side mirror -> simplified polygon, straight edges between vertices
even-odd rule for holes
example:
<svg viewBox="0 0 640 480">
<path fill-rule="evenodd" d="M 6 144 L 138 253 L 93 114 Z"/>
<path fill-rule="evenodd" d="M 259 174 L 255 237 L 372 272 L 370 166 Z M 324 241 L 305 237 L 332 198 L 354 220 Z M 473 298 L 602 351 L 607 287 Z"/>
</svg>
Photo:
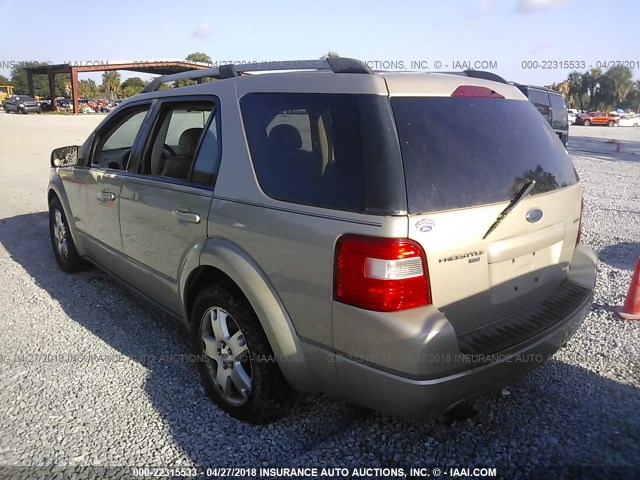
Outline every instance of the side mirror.
<svg viewBox="0 0 640 480">
<path fill-rule="evenodd" d="M 67 146 L 54 149 L 51 154 L 51 166 L 54 168 L 72 166 L 76 165 L 78 160 L 78 146 Z"/>
</svg>

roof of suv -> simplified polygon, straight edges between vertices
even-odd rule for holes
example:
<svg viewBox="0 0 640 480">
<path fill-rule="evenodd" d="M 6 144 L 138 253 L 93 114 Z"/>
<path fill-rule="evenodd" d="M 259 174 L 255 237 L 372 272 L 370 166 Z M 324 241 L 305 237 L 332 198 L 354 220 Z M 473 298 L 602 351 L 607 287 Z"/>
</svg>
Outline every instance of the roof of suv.
<svg viewBox="0 0 640 480">
<path fill-rule="evenodd" d="M 557 91 L 550 88 L 533 85 L 522 84 L 515 82 L 509 82 L 510 84 L 515 86 L 519 88 L 533 89 L 543 91 L 548 93 L 557 95 L 561 95 L 561 93 Z"/>
<path fill-rule="evenodd" d="M 295 61 L 260 64 L 234 65 L 224 65 L 218 68 L 191 71 L 155 78 L 144 90 L 142 96 L 136 95 L 136 99 L 154 97 L 172 96 L 183 93 L 194 94 L 216 93 L 223 82 L 226 86 L 233 82 L 239 96 L 253 92 L 337 93 L 354 94 L 373 94 L 395 96 L 450 96 L 458 86 L 473 86 L 486 88 L 508 99 L 527 100 L 520 91 L 500 77 L 490 72 L 474 71 L 438 73 L 400 72 L 373 72 L 362 61 L 341 57 L 316 61 Z M 158 90 L 162 84 L 179 80 L 213 78 L 217 81 L 166 90 Z"/>
</svg>

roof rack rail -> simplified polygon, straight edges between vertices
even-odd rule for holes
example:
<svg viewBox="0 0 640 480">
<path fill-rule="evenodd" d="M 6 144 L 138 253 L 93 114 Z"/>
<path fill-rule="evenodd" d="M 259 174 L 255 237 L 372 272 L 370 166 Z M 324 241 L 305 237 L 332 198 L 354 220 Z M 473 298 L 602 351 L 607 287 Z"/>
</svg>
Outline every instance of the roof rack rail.
<svg viewBox="0 0 640 480">
<path fill-rule="evenodd" d="M 498 75 L 491 72 L 474 70 L 465 70 L 464 73 L 467 77 L 477 78 L 494 81 L 507 84 L 508 82 L 502 77 Z"/>
<path fill-rule="evenodd" d="M 243 73 L 247 72 L 274 71 L 301 70 L 329 70 L 335 73 L 375 74 L 363 61 L 344 57 L 330 57 L 325 59 L 317 60 L 280 61 L 248 63 L 244 64 L 229 64 L 207 69 L 191 70 L 184 72 L 157 77 L 145 87 L 142 93 L 157 91 L 162 84 L 179 80 L 208 78 L 225 79 L 239 76 Z"/>
</svg>

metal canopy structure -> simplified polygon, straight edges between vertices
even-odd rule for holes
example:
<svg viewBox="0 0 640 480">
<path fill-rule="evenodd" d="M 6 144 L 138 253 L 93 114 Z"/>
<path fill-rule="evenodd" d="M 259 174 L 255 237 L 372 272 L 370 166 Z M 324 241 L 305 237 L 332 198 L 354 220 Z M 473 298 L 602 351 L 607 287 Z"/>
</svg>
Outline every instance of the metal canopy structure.
<svg viewBox="0 0 640 480">
<path fill-rule="evenodd" d="M 29 93 L 33 98 L 35 92 L 33 80 L 34 75 L 47 75 L 49 84 L 50 96 L 52 110 L 55 110 L 55 75 L 62 74 L 69 74 L 71 79 L 71 93 L 73 108 L 73 113 L 79 113 L 78 102 L 78 74 L 82 73 L 108 71 L 123 70 L 149 74 L 165 76 L 195 70 L 202 70 L 211 68 L 209 64 L 184 60 L 168 60 L 166 61 L 126 61 L 108 62 L 101 64 L 76 65 L 68 63 L 53 65 L 43 65 L 26 68 Z"/>
</svg>

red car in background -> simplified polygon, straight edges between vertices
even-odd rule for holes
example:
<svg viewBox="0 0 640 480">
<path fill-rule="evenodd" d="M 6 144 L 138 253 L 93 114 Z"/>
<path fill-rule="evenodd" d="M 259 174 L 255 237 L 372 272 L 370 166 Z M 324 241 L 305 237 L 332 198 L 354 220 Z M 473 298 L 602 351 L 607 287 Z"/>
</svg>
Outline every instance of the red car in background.
<svg viewBox="0 0 640 480">
<path fill-rule="evenodd" d="M 578 125 L 590 126 L 591 125 L 607 125 L 611 127 L 618 125 L 620 117 L 609 114 L 605 112 L 590 112 L 583 114 L 579 114 L 576 119 L 575 124 Z"/>
</svg>

